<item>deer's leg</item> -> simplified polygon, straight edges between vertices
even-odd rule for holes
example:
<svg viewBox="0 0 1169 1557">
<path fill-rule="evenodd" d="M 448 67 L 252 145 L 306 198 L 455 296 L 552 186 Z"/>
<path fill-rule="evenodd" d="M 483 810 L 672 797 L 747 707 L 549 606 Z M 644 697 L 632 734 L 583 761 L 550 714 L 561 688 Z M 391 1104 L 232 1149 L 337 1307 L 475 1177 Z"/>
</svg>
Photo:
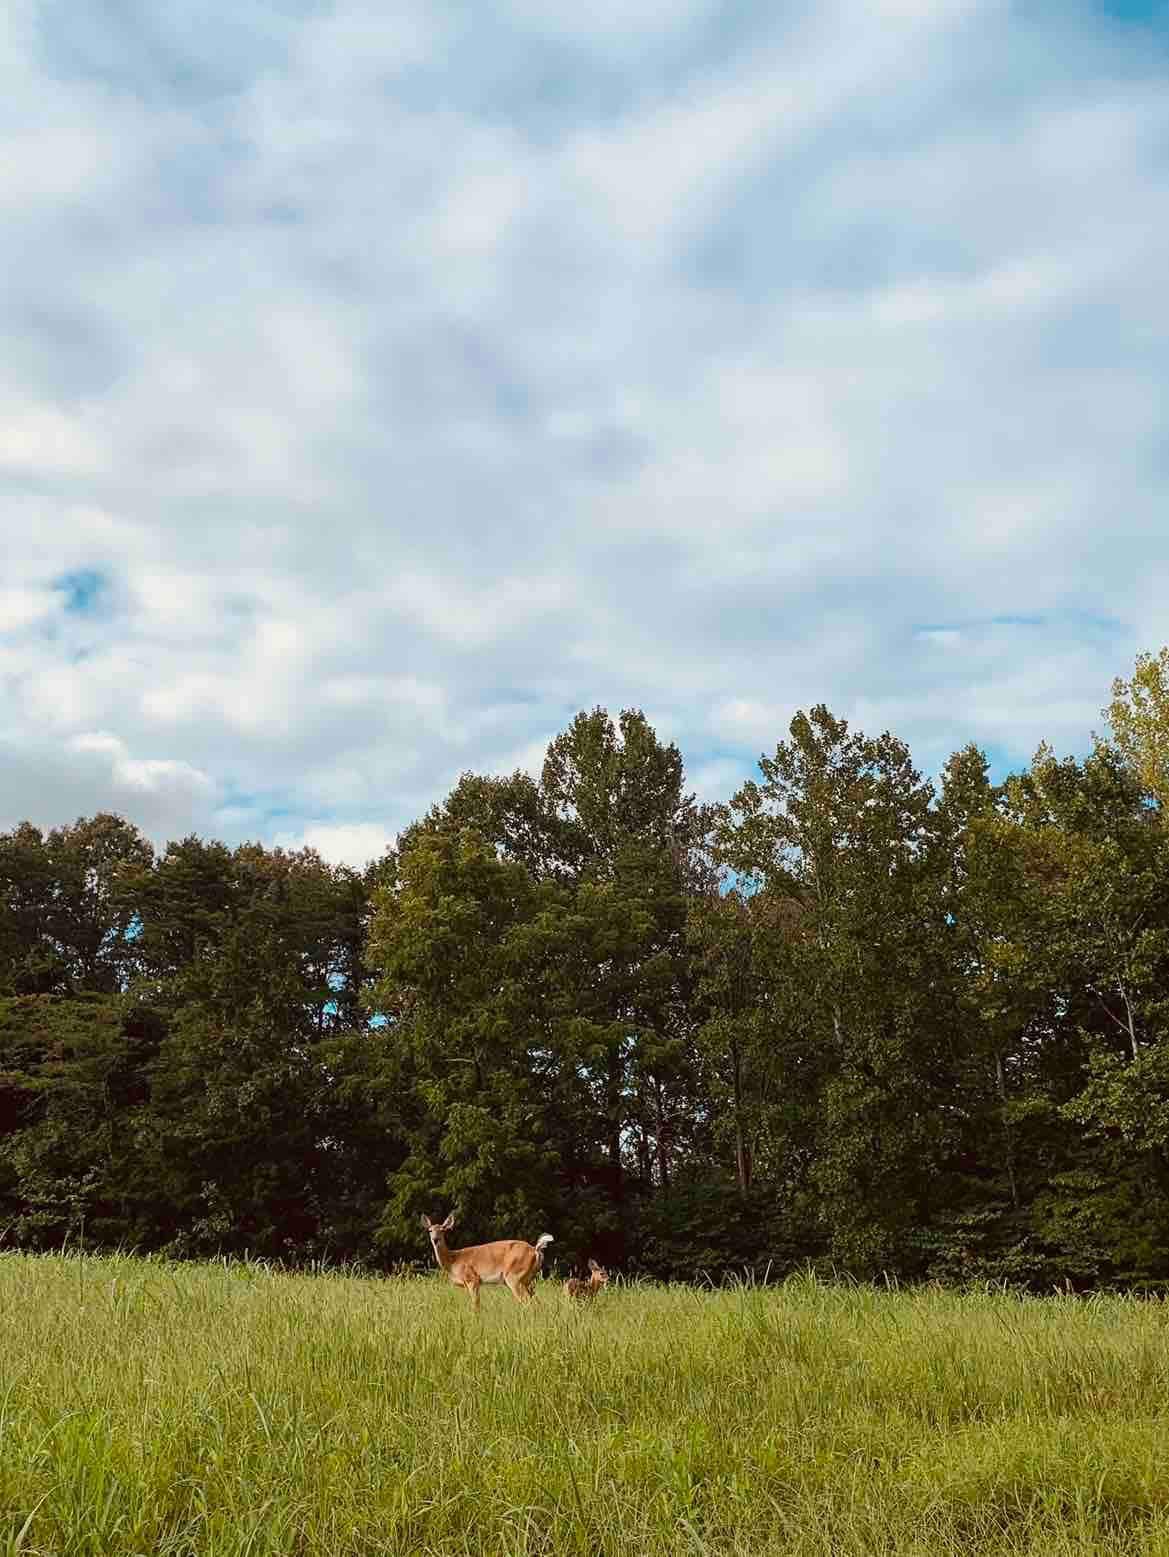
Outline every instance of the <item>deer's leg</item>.
<svg viewBox="0 0 1169 1557">
<path fill-rule="evenodd" d="M 522 1278 L 506 1274 L 505 1279 L 507 1285 L 518 1303 L 522 1305 L 531 1301 L 531 1295 Z"/>
<path fill-rule="evenodd" d="M 471 1298 L 474 1312 L 478 1313 L 480 1309 L 480 1282 L 478 1276 L 472 1271 L 464 1280 L 464 1284 Z"/>
</svg>

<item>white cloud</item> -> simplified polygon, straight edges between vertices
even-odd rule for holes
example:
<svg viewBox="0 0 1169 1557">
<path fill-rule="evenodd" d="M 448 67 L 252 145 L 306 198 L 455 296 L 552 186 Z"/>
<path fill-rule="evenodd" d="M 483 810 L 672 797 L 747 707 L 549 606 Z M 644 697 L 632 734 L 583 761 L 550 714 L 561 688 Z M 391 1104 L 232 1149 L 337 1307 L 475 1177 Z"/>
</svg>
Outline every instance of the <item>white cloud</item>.
<svg viewBox="0 0 1169 1557">
<path fill-rule="evenodd" d="M 972 736 L 1019 760 L 1044 736 L 1083 746 L 1115 674 L 1166 635 L 1162 395 L 1169 340 L 1162 301 L 1169 264 L 1168 100 L 1142 41 L 1075 11 L 1028 21 L 1005 4 L 839 3 L 743 13 L 694 1 L 580 8 L 516 0 L 501 10 L 344 0 L 305 16 L 288 7 L 124 9 L 119 18 L 21 2 L 0 18 L 1 123 L 26 156 L 0 174 L 0 227 L 7 259 L 0 350 L 0 708 L 6 749 L 0 825 L 119 806 L 148 827 L 306 840 L 338 859 L 373 853 L 466 769 L 538 771 L 547 739 L 584 706 L 645 706 L 695 762 L 692 784 L 711 797 L 786 733 L 793 709 L 822 699 L 860 724 L 895 728 L 929 764 Z M 102 580 L 101 611 L 67 610 L 61 578 L 90 570 Z"/>
<path fill-rule="evenodd" d="M 754 168 L 803 115 L 792 86 L 755 79 L 746 83 L 704 83 L 695 100 L 672 101 L 604 130 L 583 133 L 566 147 L 564 175 L 595 200 L 597 220 L 634 244 L 647 246 L 647 257 L 653 257 L 654 246 L 669 239 L 675 222 L 699 223 L 708 213 L 703 206 L 719 189 Z"/>
<path fill-rule="evenodd" d="M 398 613 L 416 621 L 435 636 L 460 648 L 474 648 L 492 643 L 527 626 L 533 617 L 551 622 L 556 609 L 568 603 L 568 592 L 564 583 L 556 577 L 531 576 L 493 581 L 490 591 L 477 590 L 450 577 L 444 579 L 426 571 L 405 570 L 397 575 L 391 599 Z"/>
<path fill-rule="evenodd" d="M 376 823 L 352 824 L 317 824 L 308 826 L 299 834 L 278 832 L 273 840 L 276 846 L 292 851 L 307 847 L 315 850 L 327 861 L 360 869 L 383 856 L 393 843 L 393 836 L 383 827 Z"/>
<path fill-rule="evenodd" d="M 67 415 L 51 405 L 10 405 L 0 407 L 0 470 L 18 474 L 56 472 L 90 474 L 101 468 L 102 460 L 99 442 L 78 417 Z"/>
<path fill-rule="evenodd" d="M 645 47 L 648 38 L 684 28 L 711 8 L 708 0 L 595 0 L 588 8 L 543 3 L 539 0 L 508 0 L 504 11 L 526 26 L 591 48 L 617 48 Z"/>
<path fill-rule="evenodd" d="M 203 803 L 215 794 L 215 784 L 211 778 L 185 762 L 168 759 L 145 759 L 131 757 L 120 738 L 105 732 L 93 732 L 72 737 L 67 749 L 79 754 L 91 754 L 108 762 L 108 772 L 114 786 L 132 796 L 168 794 L 189 799 L 193 803 Z"/>
<path fill-rule="evenodd" d="M 518 771 L 538 780 L 542 772 L 549 745 L 558 732 L 554 730 L 549 731 L 498 757 L 492 765 L 492 771 L 498 776 L 510 776 Z"/>
<path fill-rule="evenodd" d="M 80 816 L 109 810 L 132 819 L 157 844 L 192 831 L 208 835 L 219 787 L 208 773 L 180 759 L 136 756 L 118 736 L 109 731 L 91 730 L 56 741 L 39 732 L 24 733 L 15 741 L 10 735 L 0 747 L 0 758 L 5 774 L 5 824 L 25 818 L 44 828 L 62 825 Z"/>
<path fill-rule="evenodd" d="M 52 592 L 43 588 L 0 588 L 0 634 L 16 632 L 42 620 L 52 611 L 55 604 Z"/>
<path fill-rule="evenodd" d="M 727 801 L 747 778 L 753 776 L 749 763 L 726 758 L 721 758 L 701 763 L 688 771 L 688 783 L 700 802 Z"/>
<path fill-rule="evenodd" d="M 101 171 L 109 149 L 80 126 L 52 126 L 35 133 L 31 131 L 7 141 L 5 155 L 0 165 L 0 205 L 26 208 L 29 202 L 47 202 L 73 197 L 83 192 Z"/>
<path fill-rule="evenodd" d="M 989 323 L 997 316 L 1010 316 L 1024 309 L 1050 307 L 1060 302 L 1070 287 L 1084 279 L 1074 266 L 1019 258 L 968 281 L 918 279 L 881 290 L 871 301 L 872 313 L 877 323 L 895 330 L 908 326 L 949 322 Z"/>
<path fill-rule="evenodd" d="M 787 734 L 784 718 L 785 709 L 782 705 L 770 704 L 756 699 L 732 697 L 719 704 L 712 712 L 711 726 L 715 733 L 732 746 L 745 749 L 756 748 L 761 753 L 769 751 Z"/>
</svg>

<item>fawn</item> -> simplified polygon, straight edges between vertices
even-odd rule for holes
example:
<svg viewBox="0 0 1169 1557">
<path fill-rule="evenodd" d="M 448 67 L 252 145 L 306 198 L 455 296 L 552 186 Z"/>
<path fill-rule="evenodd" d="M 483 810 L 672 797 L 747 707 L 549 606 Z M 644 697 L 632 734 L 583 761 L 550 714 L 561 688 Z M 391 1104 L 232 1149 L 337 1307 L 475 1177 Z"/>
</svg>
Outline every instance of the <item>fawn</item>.
<svg viewBox="0 0 1169 1557">
<path fill-rule="evenodd" d="M 587 1262 L 590 1273 L 588 1279 L 570 1278 L 565 1285 L 566 1294 L 571 1298 L 591 1299 L 608 1280 L 608 1272 L 598 1265 L 594 1259 Z"/>
</svg>

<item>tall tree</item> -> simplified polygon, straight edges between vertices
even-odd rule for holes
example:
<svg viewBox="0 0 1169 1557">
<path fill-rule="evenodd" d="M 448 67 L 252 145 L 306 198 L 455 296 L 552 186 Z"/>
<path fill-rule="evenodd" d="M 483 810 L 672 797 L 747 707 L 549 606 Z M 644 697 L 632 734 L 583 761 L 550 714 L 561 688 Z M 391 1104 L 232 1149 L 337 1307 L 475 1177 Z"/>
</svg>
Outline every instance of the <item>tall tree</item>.
<svg viewBox="0 0 1169 1557">
<path fill-rule="evenodd" d="M 746 1204 L 757 1178 L 783 1193 L 790 1206 L 792 1188 L 804 1179 L 807 1167 L 800 1125 L 808 1104 L 806 1056 L 803 1037 L 807 1008 L 799 978 L 803 909 L 792 897 L 763 888 L 752 893 L 732 885 L 727 891 L 695 898 L 690 905 L 687 934 L 695 957 L 694 994 L 698 1046 L 711 1109 L 714 1141 L 732 1152 L 735 1180 L 741 1200 Z"/>
<path fill-rule="evenodd" d="M 407 1153 L 394 1178 L 382 1234 L 387 1241 L 406 1235 L 424 1204 L 453 1206 L 463 1225 L 486 1227 L 498 1218 L 523 1226 L 548 1208 L 556 1179 L 556 1146 L 546 1131 L 541 1073 L 547 1064 L 530 973 L 529 929 L 542 904 L 539 890 L 521 863 L 502 860 L 477 834 L 467 829 L 418 834 L 400 860 L 396 879 L 381 888 L 371 931 L 369 958 L 381 974 L 375 999 L 389 1021 L 385 1041 L 394 1046 L 406 1088 Z"/>
<path fill-rule="evenodd" d="M 7 1234 L 17 1242 L 39 1247 L 82 1236 L 106 1244 L 152 1242 L 159 1213 L 159 1186 L 141 1157 L 138 1131 L 149 1109 L 149 1075 L 164 1031 L 157 1016 L 116 996 L 89 994 L 80 996 L 30 995 L 0 999 L 0 1206 Z"/>
<path fill-rule="evenodd" d="M 890 735 L 867 739 L 820 705 L 793 718 L 789 739 L 760 761 L 762 782 L 749 782 L 736 794 L 721 830 L 722 857 L 753 888 L 790 902 L 799 913 L 798 978 L 808 1001 L 800 1066 L 815 1087 L 813 1183 L 833 1254 L 855 1270 L 904 1262 L 925 1208 L 941 1141 L 937 1099 L 944 1076 L 931 997 L 939 976 L 941 904 L 929 866 L 932 788 L 915 770 L 906 747 Z"/>
<path fill-rule="evenodd" d="M 539 782 L 519 773 L 502 780 L 465 775 L 446 802 L 400 840 L 404 888 L 417 852 L 437 838 L 479 838 L 513 874 L 513 901 L 523 880 L 529 907 L 509 932 L 507 956 L 522 958 L 522 982 L 535 1003 L 538 1049 L 534 1059 L 558 1152 L 562 1190 L 579 1215 L 609 1240 L 600 1251 L 619 1258 L 632 1192 L 671 1184 L 676 1158 L 686 1158 L 694 1117 L 695 1070 L 685 934 L 686 894 L 701 863 L 707 816 L 684 791 L 681 755 L 660 741 L 642 714 L 628 709 L 615 722 L 602 708 L 581 714 L 550 745 Z M 386 969 L 395 937 L 406 933 L 387 905 L 376 938 L 376 960 Z"/>
<path fill-rule="evenodd" d="M 118 816 L 102 813 L 50 831 L 45 837 L 27 823 L 0 839 L 0 930 L 5 966 L 2 976 L 6 986 L 17 991 L 54 993 L 86 990 L 111 993 L 123 988 L 131 975 L 136 952 L 137 906 L 128 883 L 152 862 L 153 850 L 137 829 Z"/>
<path fill-rule="evenodd" d="M 1111 731 L 1111 741 L 1149 800 L 1158 810 L 1162 818 L 1169 816 L 1169 645 L 1156 654 L 1144 653 L 1138 656 L 1131 679 L 1117 678 L 1113 684 L 1113 698 L 1104 712 Z"/>
</svg>

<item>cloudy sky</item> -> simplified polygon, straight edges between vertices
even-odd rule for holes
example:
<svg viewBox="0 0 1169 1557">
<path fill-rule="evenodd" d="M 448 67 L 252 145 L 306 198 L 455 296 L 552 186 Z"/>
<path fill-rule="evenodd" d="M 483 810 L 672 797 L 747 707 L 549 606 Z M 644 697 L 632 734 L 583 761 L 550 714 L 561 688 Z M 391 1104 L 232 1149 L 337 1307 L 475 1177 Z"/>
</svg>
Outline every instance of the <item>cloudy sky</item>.
<svg viewBox="0 0 1169 1557">
<path fill-rule="evenodd" d="M 1169 7 L 1164 0 L 590 0 L 104 0 L 5 0 L 0 19 L 0 826 L 118 809 L 159 840 L 187 833 L 299 843 L 360 863 L 468 770 L 528 767 L 581 706 L 640 706 L 682 749 L 699 792 L 723 797 L 783 735 L 794 709 L 822 699 L 867 730 L 900 733 L 927 771 L 972 738 L 1002 767 L 1026 761 L 1040 738 L 1083 751 L 1114 676 L 1169 638 L 1169 456 L 1164 411 L 1169 345 Z"/>
</svg>

